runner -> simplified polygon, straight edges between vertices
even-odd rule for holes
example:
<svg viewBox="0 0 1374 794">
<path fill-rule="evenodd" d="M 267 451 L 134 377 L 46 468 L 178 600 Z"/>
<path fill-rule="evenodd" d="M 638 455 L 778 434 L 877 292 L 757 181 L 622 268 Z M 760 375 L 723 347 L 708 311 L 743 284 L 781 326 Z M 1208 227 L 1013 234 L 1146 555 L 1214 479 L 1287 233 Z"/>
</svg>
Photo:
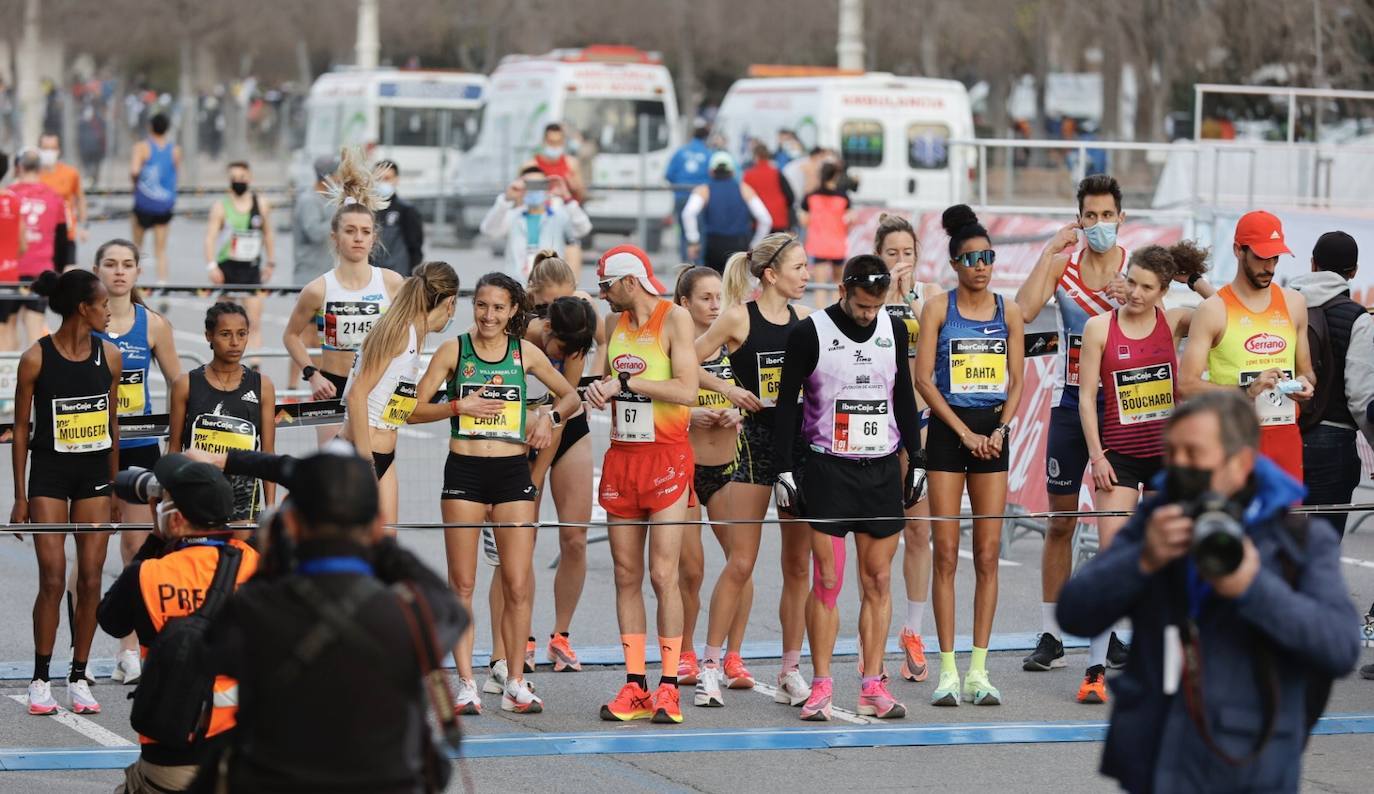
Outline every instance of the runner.
<svg viewBox="0 0 1374 794">
<path fill-rule="evenodd" d="M 26 149 L 20 153 L 16 163 L 17 179 L 10 187 L 11 192 L 19 197 L 23 224 L 24 246 L 18 260 L 19 282 L 32 282 L 43 272 L 53 270 L 60 272 L 65 266 L 65 243 L 67 231 L 64 206 L 60 196 L 40 181 L 41 163 L 39 153 L 34 149 Z M 49 302 L 40 297 L 17 300 L 19 321 L 30 343 L 49 333 L 44 314 Z"/>
<path fill-rule="evenodd" d="M 473 299 L 474 326 L 456 339 L 445 341 L 435 353 L 421 381 L 411 424 L 450 418 L 450 440 L 440 504 L 444 522 L 469 526 L 445 528 L 445 547 L 450 583 L 469 610 L 475 585 L 479 527 L 484 522 L 530 524 L 518 527 L 506 526 L 495 530 L 505 602 L 501 628 L 504 648 L 519 649 L 529 635 L 534 586 L 532 566 L 536 489 L 529 476 L 528 449 L 544 449 L 551 441 L 553 429 L 578 408 L 578 395 L 537 346 L 522 339 L 530 307 L 523 287 L 503 273 L 488 273 L 478 281 Z M 464 714 L 480 714 L 480 698 L 472 673 L 473 631 L 466 632 L 453 652 L 460 680 L 456 702 Z M 504 712 L 540 713 L 543 703 L 523 677 L 523 666 L 519 665 L 507 675 L 501 707 Z M 538 415 L 527 428 L 524 401 L 531 374 L 559 398 L 553 411 Z M 446 385 L 448 405 L 429 403 L 440 387 Z"/>
<path fill-rule="evenodd" d="M 379 508 L 383 523 L 395 523 L 398 519 L 398 476 L 394 467 L 398 432 L 415 408 L 421 365 L 421 350 L 428 333 L 448 334 L 455 311 L 459 280 L 452 267 L 445 262 L 427 262 L 405 280 L 395 296 L 391 309 L 381 317 L 363 342 L 344 392 L 346 416 L 340 437 L 352 444 L 360 456 L 372 462 L 378 480 Z"/>
<path fill-rule="evenodd" d="M 1192 308 L 1176 308 L 1166 311 L 1161 307 L 1172 280 L 1196 281 L 1206 269 L 1206 251 L 1186 240 L 1167 249 L 1153 244 L 1132 253 L 1126 279 L 1123 307 L 1091 318 L 1084 326 L 1080 363 L 1080 418 L 1088 448 L 1094 490 L 1094 510 L 1133 512 L 1144 488 L 1146 498 L 1153 495 L 1151 485 L 1163 464 L 1163 432 L 1177 400 L 1178 370 L 1176 348 L 1188 331 Z M 1091 639 L 1088 667 L 1076 698 L 1081 703 L 1106 703 L 1105 672 L 1112 631 Z M 1128 518 L 1102 515 L 1096 519 L 1099 554 L 1106 549 Z M 1100 381 L 1105 399 L 1100 423 L 1096 402 Z"/>
<path fill-rule="evenodd" d="M 397 273 L 368 264 L 376 238 L 375 212 L 386 205 L 374 192 L 375 176 L 364 167 L 359 154 L 351 149 L 343 149 L 336 180 L 329 183 L 331 201 L 336 207 L 331 225 L 336 262 L 332 270 L 311 281 L 301 290 L 281 341 L 311 389 L 315 401 L 341 397 L 357 351 L 368 333 L 390 304 L 404 279 Z M 320 369 L 313 366 L 301 335 L 313 320 L 323 339 Z"/>
<path fill-rule="evenodd" d="M 51 188 L 63 199 L 67 226 L 66 251 L 62 258 L 64 266 L 74 265 L 77 260 L 76 243 L 86 241 L 88 212 L 84 187 L 79 171 L 73 166 L 61 161 L 61 142 L 59 134 L 46 132 L 39 137 L 39 150 L 42 169 L 40 180 Z"/>
<path fill-rule="evenodd" d="M 212 453 L 224 453 L 231 449 L 254 450 L 270 453 L 275 452 L 275 389 L 269 377 L 240 363 L 251 331 L 245 309 L 238 304 L 222 301 L 210 306 L 205 315 L 205 336 L 212 353 L 212 361 L 176 378 L 170 393 L 168 452 L 179 452 L 191 449 Z M 254 521 L 266 506 L 274 504 L 275 483 L 232 474 L 229 479 L 236 495 L 231 521 Z"/>
<path fill-rule="evenodd" d="M 19 259 L 25 245 L 24 225 L 21 197 L 6 188 L 0 186 L 0 281 L 14 282 L 19 280 Z M 0 299 L 0 351 L 8 352 L 17 350 L 18 344 L 16 334 L 17 317 L 24 299 Z M 0 183 L 4 180 L 9 164 L 8 156 L 0 151 Z"/>
<path fill-rule="evenodd" d="M 181 160 L 181 151 L 168 134 L 171 123 L 165 114 L 159 113 L 150 118 L 148 138 L 132 145 L 130 172 L 134 188 L 134 199 L 132 219 L 132 240 L 142 250 L 145 232 L 151 229 L 154 235 L 154 252 L 158 284 L 165 284 L 168 277 L 169 267 L 166 253 L 170 226 L 177 196 L 178 176 Z"/>
<path fill-rule="evenodd" d="M 724 346 L 738 387 L 726 391 L 728 400 L 745 411 L 740 436 L 738 461 L 730 482 L 735 483 L 721 520 L 763 522 L 778 471 L 774 458 L 776 408 L 786 341 L 791 330 L 811 310 L 793 303 L 804 295 L 808 279 L 806 252 L 795 236 L 773 233 L 749 251 L 735 254 L 727 265 L 723 286 L 725 310 L 695 344 L 698 361 L 712 360 Z M 810 528 L 786 508 L 780 508 L 782 590 L 778 607 L 782 637 L 782 664 L 774 701 L 800 707 L 811 694 L 799 668 L 803 641 L 811 559 Z M 751 581 L 761 540 L 762 523 L 734 523 L 726 534 L 730 545 L 725 564 L 712 595 L 713 608 L 707 636 L 708 649 L 723 644 L 734 617 L 733 608 Z M 751 277 L 761 284 L 757 299 L 744 302 Z"/>
<path fill-rule="evenodd" d="M 853 219 L 848 191 L 841 187 L 842 170 L 838 162 L 828 161 L 820 166 L 820 186 L 805 196 L 800 201 L 799 225 L 806 230 L 806 249 L 811 258 L 811 278 L 819 283 L 829 284 L 834 282 L 837 268 L 842 266 L 847 257 L 848 241 L 848 229 Z M 830 291 L 818 290 L 815 296 L 819 308 L 830 304 Z"/>
<path fill-rule="evenodd" d="M 793 507 L 811 519 L 863 517 L 853 522 L 812 523 L 813 585 L 807 605 L 807 629 L 814 671 L 810 696 L 799 713 L 802 720 L 830 720 L 833 689 L 830 666 L 839 625 L 838 598 L 845 570 L 845 535 L 854 531 L 861 590 L 860 635 L 865 661 L 857 713 L 880 718 L 904 718 L 906 707 L 891 696 L 882 677 L 883 659 L 891 616 L 891 566 L 905 521 L 897 516 L 924 496 L 925 480 L 917 405 L 909 376 L 906 325 L 882 310 L 892 282 L 886 263 L 875 255 L 859 255 L 844 265 L 837 303 L 800 321 L 788 338 L 777 411 L 776 458 L 779 471 L 775 492 L 780 507 Z M 792 428 L 798 415 L 797 396 L 801 396 L 802 438 L 810 447 L 794 479 Z M 897 450 L 900 443 L 913 463 L 904 471 Z"/>
<path fill-rule="evenodd" d="M 105 330 L 110 320 L 109 295 L 94 272 L 74 268 L 61 276 L 46 271 L 33 282 L 35 293 L 48 297 L 49 307 L 63 318 L 59 330 L 34 342 L 22 355 L 18 368 L 12 450 L 14 500 L 10 523 L 94 523 L 120 520 L 110 501 L 111 483 L 119 465 L 118 444 L 117 395 L 121 361 L 119 349 L 96 335 Z M 59 711 L 49 685 L 49 667 L 56 639 L 66 579 L 65 534 L 34 534 L 40 582 L 33 610 L 34 670 L 28 691 L 29 714 L 46 715 Z M 76 534 L 77 578 L 72 633 L 74 647 L 67 686 L 70 710 L 77 714 L 100 713 L 101 707 L 90 692 L 86 671 L 101 594 L 101 574 L 111 533 L 85 531 Z"/>
<path fill-rule="evenodd" d="M 989 290 L 995 254 L 987 231 L 967 205 L 956 205 L 944 211 L 941 222 L 950 238 L 949 255 L 959 283 L 946 300 L 928 302 L 923 308 L 916 366 L 917 388 L 932 409 L 927 443 L 931 512 L 936 515 L 958 515 L 966 485 L 973 514 L 996 515 L 1004 512 L 1007 496 L 1009 422 L 1014 417 L 1022 391 L 1023 329 L 1020 307 Z M 988 680 L 986 660 L 997 599 L 1001 519 L 975 519 L 972 532 L 975 578 L 972 656 L 962 691 L 962 698 L 977 705 L 1000 705 L 1002 695 Z M 941 674 L 931 699 L 936 706 L 958 706 L 961 686 L 954 658 L 955 611 L 954 580 L 959 555 L 960 529 L 957 521 L 947 520 L 935 523 L 932 592 L 940 648 Z"/>
<path fill-rule="evenodd" d="M 692 320 L 687 311 L 660 297 L 668 291 L 655 277 L 647 254 L 634 246 L 624 245 L 607 250 L 598 263 L 599 292 L 612 309 L 606 327 L 613 330 L 606 350 L 607 376 L 589 385 L 586 396 L 592 407 L 612 410 L 611 443 L 603 464 L 598 500 L 608 515 L 608 529 L 615 574 L 617 615 L 626 662 L 627 682 L 601 711 L 602 720 L 623 721 L 647 718 L 659 723 L 681 723 L 677 674 L 682 640 L 682 605 L 678 581 L 682 527 L 674 522 L 682 521 L 695 500 L 692 490 L 693 451 L 688 438 L 690 407 L 697 401 L 697 361 L 692 348 Z M 648 689 L 645 651 L 647 622 L 642 592 L 647 541 L 650 579 L 658 604 L 656 624 L 662 665 L 660 684 L 651 696 Z M 660 521 L 653 527 L 627 526 L 620 521 Z"/>
<path fill-rule="evenodd" d="M 175 347 L 172 326 L 165 317 L 147 308 L 135 284 L 141 272 L 140 252 L 129 240 L 113 239 L 102 244 L 95 254 L 95 270 L 109 296 L 110 320 L 107 328 L 100 336 L 118 347 L 122 357 L 117 400 L 119 415 L 151 415 L 152 403 L 149 386 L 151 365 L 155 357 L 165 383 L 174 384 L 180 373 L 180 364 Z M 160 443 L 157 437 L 122 438 L 119 445 L 119 467 L 121 471 L 135 466 L 151 470 L 161 456 Z M 120 648 L 111 680 L 129 685 L 137 682 L 141 675 L 141 659 L 136 635 L 132 633 L 120 639 Z M 127 566 L 147 539 L 148 531 L 122 530 L 119 535 L 122 562 Z M 153 510 L 147 505 L 126 502 L 116 496 L 118 510 L 124 521 L 130 523 L 153 523 Z"/>
<path fill-rule="evenodd" d="M 684 642 L 678 670 L 679 684 L 697 686 L 693 702 L 698 706 L 722 706 L 721 685 L 734 689 L 752 689 L 756 682 L 742 660 L 740 651 L 753 600 L 752 578 L 747 578 L 737 598 L 725 638 L 731 650 L 722 657 L 722 647 L 706 647 L 703 657 L 713 661 L 703 670 L 699 669 L 693 643 L 705 566 L 700 527 L 688 526 L 684 533 L 679 571 L 679 587 L 683 598 Z M 687 511 L 689 520 L 700 521 L 705 507 L 712 518 L 722 515 L 734 487 L 730 484 L 736 461 L 741 414 L 723 393 L 709 387 L 717 384 L 726 391 L 737 388 L 726 348 L 722 346 L 714 357 L 705 362 L 689 432 L 694 458 L 694 490 L 698 504 Z M 687 310 L 693 321 L 696 335 L 704 334 L 721 313 L 721 279 L 711 267 L 684 267 L 676 281 L 673 302 Z M 730 528 L 713 525 L 713 531 L 728 561 Z M 723 603 L 718 609 L 723 616 L 728 610 Z"/>
<path fill-rule="evenodd" d="M 274 234 L 270 218 L 271 204 L 251 189 L 252 174 L 248 162 L 236 161 L 228 164 L 229 194 L 211 205 L 204 243 L 209 281 L 214 284 L 237 285 L 261 285 L 271 281 L 276 265 L 274 254 Z M 253 292 L 243 294 L 225 293 L 226 299 L 243 304 L 247 310 L 251 332 L 248 342 L 249 349 L 256 351 L 261 348 L 261 319 L 264 296 Z"/>
<path fill-rule="evenodd" d="M 1308 343 L 1306 299 L 1296 290 L 1272 284 L 1280 254 L 1292 254 L 1286 244 L 1279 218 L 1264 211 L 1251 211 L 1240 218 L 1235 229 L 1233 247 L 1238 269 L 1232 282 L 1198 305 L 1180 363 L 1180 396 L 1185 399 L 1204 391 L 1241 387 L 1254 402 L 1261 425 L 1260 451 L 1300 482 L 1303 478 L 1301 434 L 1297 424 L 1297 403 L 1305 403 L 1313 396 L 1315 380 Z"/>
</svg>

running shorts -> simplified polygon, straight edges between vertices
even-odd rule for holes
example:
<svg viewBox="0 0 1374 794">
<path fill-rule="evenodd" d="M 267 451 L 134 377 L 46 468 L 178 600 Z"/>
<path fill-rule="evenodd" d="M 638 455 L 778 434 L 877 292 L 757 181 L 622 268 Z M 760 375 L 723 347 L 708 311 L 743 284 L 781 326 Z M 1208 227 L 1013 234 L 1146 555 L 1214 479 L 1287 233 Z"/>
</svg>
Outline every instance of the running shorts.
<svg viewBox="0 0 1374 794">
<path fill-rule="evenodd" d="M 48 298 L 34 293 L 27 296 L 11 298 L 0 300 L 0 322 L 4 322 L 11 316 L 18 314 L 20 309 L 28 309 L 42 314 L 48 310 Z M 18 280 L 22 283 L 31 283 L 35 280 L 36 276 L 20 276 Z"/>
<path fill-rule="evenodd" d="M 778 472 L 774 460 L 774 428 L 771 415 L 761 419 L 758 414 L 746 414 L 737 443 L 738 447 L 737 464 L 732 477 L 732 482 L 771 486 L 776 482 Z M 796 470 L 801 468 L 801 459 L 809 448 L 798 430 L 793 449 Z"/>
<path fill-rule="evenodd" d="M 1116 487 L 1138 489 L 1143 486 L 1149 491 L 1151 482 L 1163 468 L 1163 457 L 1159 456 L 1144 458 L 1124 455 L 1108 449 L 1105 453 L 1107 461 L 1111 464 L 1117 480 Z"/>
<path fill-rule="evenodd" d="M 986 460 L 975 457 L 970 450 L 962 445 L 956 432 L 936 415 L 932 414 L 926 444 L 928 471 L 954 472 L 971 474 L 1004 472 L 1008 470 L 1009 444 L 1004 443 L 1001 454 L 998 458 Z M 1000 424 L 1002 405 L 985 408 L 952 407 L 953 411 L 973 433 L 987 435 Z"/>
<path fill-rule="evenodd" d="M 219 268 L 224 277 L 224 285 L 260 285 L 262 281 L 260 265 L 234 261 L 219 262 Z"/>
<path fill-rule="evenodd" d="M 336 386 L 336 399 L 342 399 L 348 382 L 348 375 L 339 375 L 321 370 L 317 371 Z"/>
<path fill-rule="evenodd" d="M 121 447 L 119 455 L 119 471 L 124 471 L 134 467 L 152 470 L 162 455 L 160 445 L 154 444 L 130 448 Z"/>
<path fill-rule="evenodd" d="M 850 532 L 861 533 L 877 538 L 889 537 L 901 531 L 906 522 L 903 516 L 903 484 L 900 457 L 896 452 L 879 458 L 853 459 L 813 452 L 806 457 L 797 480 L 803 517 L 809 519 L 853 518 L 886 520 L 862 520 L 839 523 L 812 523 L 813 529 L 827 535 L 843 537 Z"/>
<path fill-rule="evenodd" d="M 1304 482 L 1302 451 L 1302 439 L 1299 427 L 1295 424 L 1264 426 L 1260 427 L 1260 452 L 1271 460 L 1291 476 L 1300 482 Z"/>
<path fill-rule="evenodd" d="M 589 426 L 587 416 L 585 412 L 566 421 L 550 466 L 556 466 L 566 452 L 582 438 L 589 434 Z M 538 450 L 530 449 L 528 459 L 531 464 L 535 461 L 539 454 Z"/>
<path fill-rule="evenodd" d="M 1075 495 L 1079 494 L 1089 460 L 1088 448 L 1082 428 L 1079 412 L 1076 407 L 1052 407 L 1047 442 L 1046 465 L 1047 489 L 1050 494 L 1063 495 Z"/>
<path fill-rule="evenodd" d="M 141 228 L 148 229 L 158 226 L 169 224 L 174 216 L 174 212 L 170 211 L 159 213 L 146 212 L 138 209 L 134 209 L 133 214 L 138 224 Z"/>
<path fill-rule="evenodd" d="M 376 479 L 381 480 L 394 462 L 396 454 L 394 451 L 390 452 L 379 452 L 373 451 L 373 462 Z"/>
<path fill-rule="evenodd" d="M 68 501 L 111 496 L 113 491 L 109 475 L 108 452 L 99 453 L 50 455 L 31 453 L 27 494 L 28 498 L 45 497 Z"/>
<path fill-rule="evenodd" d="M 725 464 L 713 465 L 696 464 L 694 470 L 693 486 L 698 503 L 708 505 L 712 497 L 731 482 L 736 462 L 733 461 Z"/>
<path fill-rule="evenodd" d="M 531 479 L 526 455 L 495 457 L 469 456 L 450 452 L 445 463 L 441 500 L 460 500 L 489 505 L 535 500 L 535 488 Z"/>
<path fill-rule="evenodd" d="M 640 518 L 673 506 L 686 491 L 689 507 L 697 504 L 693 494 L 694 454 L 689 442 L 677 444 L 653 444 L 644 449 L 630 450 L 614 445 L 605 454 L 598 496 L 600 504 L 610 516 L 625 518 Z"/>
</svg>

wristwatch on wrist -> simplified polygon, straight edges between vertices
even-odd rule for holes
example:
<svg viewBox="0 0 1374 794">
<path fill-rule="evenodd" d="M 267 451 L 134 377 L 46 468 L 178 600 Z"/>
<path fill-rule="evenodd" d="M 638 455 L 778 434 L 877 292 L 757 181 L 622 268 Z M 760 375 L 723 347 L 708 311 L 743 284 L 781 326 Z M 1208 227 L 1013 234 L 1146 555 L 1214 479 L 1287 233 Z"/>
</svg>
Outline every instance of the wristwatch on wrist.
<svg viewBox="0 0 1374 794">
<path fill-rule="evenodd" d="M 1190 290 L 1194 289 L 1197 282 L 1202 278 L 1203 274 L 1201 272 L 1197 272 L 1190 275 L 1187 280 L 1187 285 Z"/>
<path fill-rule="evenodd" d="M 992 432 L 996 432 L 1001 431 L 1003 436 L 1004 442 L 1009 436 L 1010 429 L 1008 424 L 1004 423 L 994 428 Z"/>
<path fill-rule="evenodd" d="M 302 368 L 302 380 L 307 381 L 315 375 L 318 371 L 318 369 L 312 365 L 308 365 Z"/>
<path fill-rule="evenodd" d="M 552 422 L 552 428 L 556 429 L 562 426 L 563 420 L 560 412 L 556 409 L 552 409 L 549 414 L 549 416 Z"/>
<path fill-rule="evenodd" d="M 622 371 L 618 373 L 618 378 L 621 390 L 625 392 L 630 392 L 629 381 L 631 377 L 630 373 Z"/>
</svg>

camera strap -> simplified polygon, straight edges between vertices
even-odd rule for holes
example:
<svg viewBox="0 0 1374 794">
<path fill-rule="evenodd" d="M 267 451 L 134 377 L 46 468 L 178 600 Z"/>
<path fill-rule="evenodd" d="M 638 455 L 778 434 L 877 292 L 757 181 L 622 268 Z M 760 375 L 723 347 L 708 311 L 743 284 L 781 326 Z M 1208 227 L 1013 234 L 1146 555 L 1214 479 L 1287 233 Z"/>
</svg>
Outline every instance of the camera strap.
<svg viewBox="0 0 1374 794">
<path fill-rule="evenodd" d="M 421 674 L 421 680 L 436 720 L 440 726 L 443 748 L 456 752 L 459 748 L 462 736 L 454 697 L 442 668 L 442 653 L 434 629 L 433 613 L 423 593 L 410 582 L 398 582 L 391 587 L 399 598 L 401 609 L 413 644 Z M 423 757 L 426 777 L 432 791 L 441 791 L 446 788 L 451 774 L 447 759 L 435 752 L 426 752 Z M 465 772 L 466 790 L 473 790 Z M 426 733 L 430 729 L 426 722 Z"/>
<path fill-rule="evenodd" d="M 1182 687 L 1185 698 L 1185 706 L 1206 747 L 1230 766 L 1237 767 L 1249 764 L 1261 754 L 1274 734 L 1276 714 L 1280 698 L 1280 683 L 1271 652 L 1261 644 L 1256 650 L 1257 676 L 1261 688 L 1263 721 L 1260 736 L 1254 748 L 1245 756 L 1237 759 L 1221 748 L 1212 735 L 1208 724 L 1203 695 L 1203 668 L 1199 634 L 1196 623 L 1192 618 L 1181 625 L 1184 654 Z"/>
</svg>

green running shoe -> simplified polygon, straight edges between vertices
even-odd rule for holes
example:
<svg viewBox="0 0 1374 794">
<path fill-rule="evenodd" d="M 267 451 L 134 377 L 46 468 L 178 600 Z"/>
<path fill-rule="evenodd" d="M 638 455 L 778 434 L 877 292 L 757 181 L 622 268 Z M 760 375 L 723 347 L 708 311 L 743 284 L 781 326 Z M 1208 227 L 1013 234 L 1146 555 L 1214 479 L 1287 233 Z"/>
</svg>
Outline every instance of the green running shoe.
<svg viewBox="0 0 1374 794">
<path fill-rule="evenodd" d="M 957 671 L 952 670 L 948 671 L 941 671 L 938 684 L 931 697 L 931 705 L 943 707 L 957 707 L 959 703 L 960 680 Z"/>
<path fill-rule="evenodd" d="M 966 674 L 963 686 L 963 700 L 978 705 L 996 706 L 1001 704 L 1001 694 L 990 682 L 985 670 L 971 670 Z"/>
</svg>

